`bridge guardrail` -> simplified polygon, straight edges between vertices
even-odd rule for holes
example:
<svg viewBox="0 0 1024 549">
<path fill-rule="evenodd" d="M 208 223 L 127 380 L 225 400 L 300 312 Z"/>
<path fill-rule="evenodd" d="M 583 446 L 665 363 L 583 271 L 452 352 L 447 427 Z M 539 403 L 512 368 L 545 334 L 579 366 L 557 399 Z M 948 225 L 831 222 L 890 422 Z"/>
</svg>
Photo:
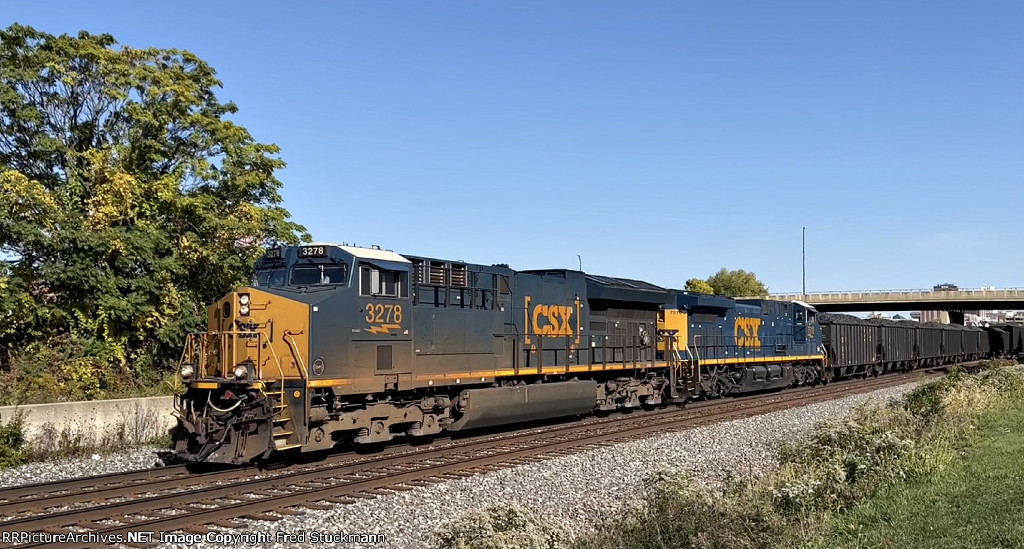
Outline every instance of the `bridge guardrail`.
<svg viewBox="0 0 1024 549">
<path fill-rule="evenodd" d="M 768 298 L 783 300 L 826 301 L 871 300 L 885 299 L 896 300 L 911 300 L 992 299 L 1010 299 L 1017 298 L 1024 299 L 1024 288 L 1004 288 L 1000 289 L 980 288 L 965 288 L 956 290 L 901 289 L 893 290 L 869 290 L 810 292 L 804 294 L 799 292 L 770 294 Z"/>
</svg>

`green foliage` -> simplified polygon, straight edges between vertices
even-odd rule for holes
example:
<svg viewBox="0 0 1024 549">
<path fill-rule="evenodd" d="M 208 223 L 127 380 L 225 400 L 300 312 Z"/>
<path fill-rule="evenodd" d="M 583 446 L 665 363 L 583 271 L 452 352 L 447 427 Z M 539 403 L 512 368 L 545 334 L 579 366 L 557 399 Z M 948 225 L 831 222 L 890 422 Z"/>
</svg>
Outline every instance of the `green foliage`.
<svg viewBox="0 0 1024 549">
<path fill-rule="evenodd" d="M 755 273 L 742 270 L 729 270 L 724 267 L 707 278 L 707 283 L 713 290 L 715 294 L 731 297 L 748 296 L 765 296 L 769 293 L 767 286 L 757 279 Z"/>
<path fill-rule="evenodd" d="M 717 549 L 768 549 L 780 546 L 786 534 L 785 520 L 765 498 L 743 497 L 745 491 L 741 488 L 718 493 L 709 493 L 693 487 L 686 477 L 667 476 L 657 480 L 652 487 L 650 503 L 623 517 L 601 525 L 596 533 L 577 540 L 578 549 L 665 549 L 688 548 Z"/>
<path fill-rule="evenodd" d="M 698 278 L 691 278 L 686 281 L 684 290 L 691 292 L 705 294 L 714 294 L 715 292 L 714 288 L 707 282 Z"/>
<path fill-rule="evenodd" d="M 25 448 L 25 438 L 23 432 L 23 423 L 20 415 L 16 415 L 5 423 L 0 416 L 0 469 L 7 468 L 23 464 L 28 461 L 28 454 Z"/>
<path fill-rule="evenodd" d="M 11 354 L 10 371 L 0 374 L 0 405 L 84 400 L 172 394 L 170 382 L 174 374 L 147 367 L 136 373 L 133 369 L 110 367 L 117 359 L 118 349 L 112 349 L 103 342 L 94 340 L 86 344 L 80 339 L 68 334 L 63 334 L 29 343 L 26 347 Z"/>
<path fill-rule="evenodd" d="M 20 377 L 18 361 L 29 367 L 50 358 L 55 344 L 71 342 L 75 351 L 58 351 L 70 361 L 45 372 L 59 382 L 77 384 L 70 392 L 88 397 L 100 394 L 108 375 L 137 378 L 145 372 L 168 366 L 175 358 L 185 334 L 201 328 L 205 305 L 245 280 L 264 245 L 278 242 L 293 243 L 308 237 L 282 207 L 276 170 L 284 166 L 275 145 L 256 142 L 246 129 L 229 120 L 238 107 L 215 96 L 221 84 L 210 65 L 185 50 L 120 47 L 110 34 L 50 35 L 16 23 L 0 31 L 0 255 L 13 259 L 0 270 L 0 368 Z"/>
<path fill-rule="evenodd" d="M 881 488 L 907 479 L 917 474 L 921 460 L 915 458 L 914 454 L 921 451 L 916 440 L 919 429 L 919 421 L 904 410 L 897 409 L 866 408 L 858 410 L 842 421 L 824 424 L 816 429 L 807 440 L 780 450 L 782 466 L 778 474 L 768 488 L 771 498 L 782 512 L 797 515 L 808 512 L 833 512 L 845 509 L 877 492 Z"/>
<path fill-rule="evenodd" d="M 570 536 L 560 528 L 529 510 L 511 505 L 500 505 L 485 508 L 466 515 L 435 534 L 434 545 L 435 549 L 557 549 L 566 547 Z"/>
<path fill-rule="evenodd" d="M 928 419 L 939 417 L 944 411 L 943 397 L 955 384 L 954 378 L 946 377 L 941 380 L 917 386 L 903 397 L 903 405 L 906 410 L 916 416 Z M 959 377 L 959 370 L 954 373 Z"/>
</svg>

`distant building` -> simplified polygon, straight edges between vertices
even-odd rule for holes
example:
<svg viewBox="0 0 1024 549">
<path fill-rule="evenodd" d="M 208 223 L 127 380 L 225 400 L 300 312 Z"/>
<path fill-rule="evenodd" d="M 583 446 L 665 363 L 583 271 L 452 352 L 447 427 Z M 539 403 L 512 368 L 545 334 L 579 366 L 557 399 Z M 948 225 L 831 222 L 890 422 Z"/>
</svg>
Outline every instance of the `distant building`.
<svg viewBox="0 0 1024 549">
<path fill-rule="evenodd" d="M 964 311 L 964 324 L 970 326 L 984 326 L 996 324 L 1017 323 L 1024 323 L 1024 312 L 1020 311 Z M 950 322 L 948 312 L 944 311 L 915 311 L 910 313 L 912 319 L 922 322 L 934 322 L 947 324 Z"/>
<path fill-rule="evenodd" d="M 949 313 L 945 311 L 937 311 L 930 310 L 926 311 L 916 311 L 911 313 L 911 318 L 920 322 L 935 322 L 945 324 L 949 324 L 950 322 Z"/>
</svg>

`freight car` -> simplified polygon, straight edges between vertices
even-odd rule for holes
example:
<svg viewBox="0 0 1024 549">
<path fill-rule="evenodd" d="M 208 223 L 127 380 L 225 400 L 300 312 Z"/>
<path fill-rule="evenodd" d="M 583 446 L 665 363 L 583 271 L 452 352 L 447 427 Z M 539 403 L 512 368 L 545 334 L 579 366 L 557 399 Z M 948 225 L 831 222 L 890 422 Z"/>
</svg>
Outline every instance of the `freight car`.
<svg viewBox="0 0 1024 549">
<path fill-rule="evenodd" d="M 1003 357 L 1020 357 L 1024 356 L 1024 326 L 1017 324 L 1008 324 L 1004 325 L 994 325 L 986 328 L 989 334 L 989 342 L 991 351 L 993 355 Z"/>
<path fill-rule="evenodd" d="M 991 341 L 989 333 L 979 328 L 908 321 L 894 321 L 882 319 L 861 319 L 850 315 L 821 313 L 818 317 L 823 333 L 823 342 L 829 365 L 829 376 L 875 375 L 892 371 L 902 371 L 919 367 L 974 360 L 987 356 L 991 353 Z"/>
<path fill-rule="evenodd" d="M 514 271 L 510 268 L 395 254 L 390 251 L 324 243 L 271 249 L 256 264 L 253 285 L 235 290 L 208 308 L 208 332 L 190 335 L 178 371 L 187 389 L 174 402 L 180 426 L 174 447 L 179 455 L 191 461 L 246 463 L 282 450 L 315 451 L 341 444 L 376 444 L 399 436 L 416 437 L 537 419 L 625 409 L 813 382 L 823 374 L 824 356 L 814 310 L 803 304 L 753 300 L 743 302 L 670 290 L 637 280 L 598 276 L 571 270 Z"/>
</svg>

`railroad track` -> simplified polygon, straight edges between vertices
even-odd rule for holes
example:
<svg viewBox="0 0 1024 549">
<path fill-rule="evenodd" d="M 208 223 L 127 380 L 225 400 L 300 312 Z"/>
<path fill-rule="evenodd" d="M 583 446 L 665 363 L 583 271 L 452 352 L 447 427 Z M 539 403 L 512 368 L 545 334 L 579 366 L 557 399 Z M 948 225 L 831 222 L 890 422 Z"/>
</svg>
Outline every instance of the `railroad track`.
<svg viewBox="0 0 1024 549">
<path fill-rule="evenodd" d="M 542 428 L 496 437 L 492 435 L 455 442 L 439 448 L 427 448 L 374 456 L 334 455 L 319 463 L 273 473 L 259 473 L 238 469 L 190 475 L 183 467 L 156 469 L 0 490 L 0 515 L 11 517 L 0 523 L 0 542 L 6 533 L 35 533 L 34 538 L 0 545 L 19 549 L 52 545 L 44 535 L 73 532 L 90 537 L 60 543 L 61 548 L 93 547 L 110 542 L 124 544 L 127 540 L 145 541 L 145 532 L 185 532 L 204 534 L 214 528 L 239 528 L 245 526 L 239 519 L 278 521 L 282 516 L 299 514 L 455 479 L 553 458 L 664 433 L 781 410 L 907 383 L 935 374 L 928 369 L 917 372 L 849 382 L 827 387 L 810 387 L 778 393 L 697 403 L 687 407 Z"/>
</svg>

